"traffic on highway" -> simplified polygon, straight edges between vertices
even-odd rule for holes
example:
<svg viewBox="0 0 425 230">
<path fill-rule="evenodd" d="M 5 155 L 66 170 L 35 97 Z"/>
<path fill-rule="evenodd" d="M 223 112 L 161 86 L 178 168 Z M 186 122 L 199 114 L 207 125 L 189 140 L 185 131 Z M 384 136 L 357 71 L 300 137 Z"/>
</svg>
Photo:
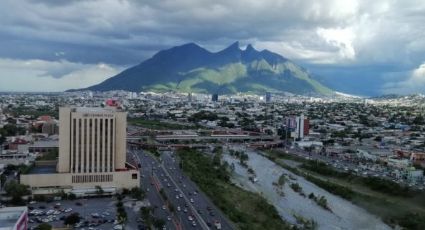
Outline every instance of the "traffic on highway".
<svg viewBox="0 0 425 230">
<path fill-rule="evenodd" d="M 146 192 L 146 197 L 154 208 L 154 213 L 155 217 L 167 221 L 163 229 L 234 229 L 231 224 L 221 212 L 198 188 L 182 171 L 179 167 L 179 160 L 172 151 L 162 152 L 161 156 L 157 158 L 145 151 L 138 149 L 133 149 L 129 152 L 137 162 L 141 173 L 141 186 Z M 139 229 L 143 229 L 143 225 L 139 223 Z"/>
</svg>

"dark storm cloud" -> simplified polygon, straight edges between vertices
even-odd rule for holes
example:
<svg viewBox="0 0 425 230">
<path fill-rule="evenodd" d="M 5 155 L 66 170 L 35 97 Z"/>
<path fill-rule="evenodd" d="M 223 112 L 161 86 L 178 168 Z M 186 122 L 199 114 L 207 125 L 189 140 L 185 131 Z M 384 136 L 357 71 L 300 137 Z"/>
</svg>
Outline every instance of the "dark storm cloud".
<svg viewBox="0 0 425 230">
<path fill-rule="evenodd" d="M 216 1 L 198 0 L 145 0 L 84 0 L 77 1 L 55 0 L 3 0 L 0 9 L 0 59 L 14 59 L 23 61 L 33 59 L 46 60 L 55 65 L 61 60 L 77 63 L 96 65 L 100 63 L 108 63 L 114 66 L 127 66 L 139 63 L 159 50 L 188 42 L 196 42 L 214 51 L 221 49 L 239 39 L 243 45 L 250 43 L 260 49 L 267 48 L 307 66 L 321 75 L 326 74 L 327 78 L 336 79 L 340 75 L 355 81 L 356 75 L 369 78 L 378 85 L 374 90 L 379 92 L 379 81 L 394 72 L 407 75 L 394 81 L 400 82 L 411 79 L 410 73 L 421 66 L 425 61 L 425 25 L 425 5 L 423 1 L 402 1 L 378 0 L 374 1 L 356 0 L 341 1 L 337 0 L 307 1 L 269 0 L 220 0 Z M 58 78 L 76 70 L 54 71 L 52 66 L 49 71 L 52 77 Z M 396 71 L 380 66 L 395 66 Z"/>
</svg>

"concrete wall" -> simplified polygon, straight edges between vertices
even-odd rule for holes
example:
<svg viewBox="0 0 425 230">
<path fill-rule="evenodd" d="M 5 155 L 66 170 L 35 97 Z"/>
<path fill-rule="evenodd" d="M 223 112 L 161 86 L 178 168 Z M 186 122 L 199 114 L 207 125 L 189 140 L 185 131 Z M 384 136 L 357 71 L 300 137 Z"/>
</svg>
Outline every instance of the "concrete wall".
<svg viewBox="0 0 425 230">
<path fill-rule="evenodd" d="M 128 170 L 130 171 L 125 171 L 105 173 L 76 174 L 66 173 L 44 174 L 26 174 L 20 176 L 21 183 L 29 186 L 32 188 L 45 188 L 52 187 L 68 189 L 90 188 L 94 188 L 95 186 L 110 187 L 115 187 L 120 189 L 124 188 L 128 188 L 139 187 L 140 184 L 139 171 L 135 170 Z M 78 183 L 72 183 L 72 176 L 93 175 L 107 175 L 112 174 L 113 178 L 112 182 L 100 182 Z M 133 174 L 136 174 L 136 179 L 131 178 Z"/>
<path fill-rule="evenodd" d="M 70 172 L 70 163 L 69 165 L 70 159 L 69 160 L 70 155 L 70 127 L 71 119 L 70 121 L 71 112 L 71 108 L 67 107 L 61 107 L 59 110 L 59 144 L 59 162 L 57 166 L 57 171 L 61 173 L 65 173 Z"/>
</svg>

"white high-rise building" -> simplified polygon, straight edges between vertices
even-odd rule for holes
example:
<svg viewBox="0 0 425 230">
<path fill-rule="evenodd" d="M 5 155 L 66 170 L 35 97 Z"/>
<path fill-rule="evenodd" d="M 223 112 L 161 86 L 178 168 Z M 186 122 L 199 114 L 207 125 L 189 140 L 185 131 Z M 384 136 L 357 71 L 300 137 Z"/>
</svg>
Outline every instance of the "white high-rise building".
<svg viewBox="0 0 425 230">
<path fill-rule="evenodd" d="M 302 113 L 301 115 L 296 117 L 296 122 L 297 126 L 296 131 L 297 138 L 302 139 L 304 138 L 304 116 Z"/>
<path fill-rule="evenodd" d="M 139 172 L 136 168 L 126 164 L 126 121 L 127 113 L 118 110 L 114 107 L 100 108 L 77 108 L 65 107 L 59 109 L 59 156 L 56 168 L 56 172 L 44 174 L 34 174 L 22 175 L 21 180 L 24 184 L 27 184 L 34 188 L 58 187 L 61 188 L 68 187 L 74 189 L 86 189 L 93 188 L 98 185 L 105 189 L 114 190 L 124 188 L 130 188 L 139 186 Z"/>
</svg>

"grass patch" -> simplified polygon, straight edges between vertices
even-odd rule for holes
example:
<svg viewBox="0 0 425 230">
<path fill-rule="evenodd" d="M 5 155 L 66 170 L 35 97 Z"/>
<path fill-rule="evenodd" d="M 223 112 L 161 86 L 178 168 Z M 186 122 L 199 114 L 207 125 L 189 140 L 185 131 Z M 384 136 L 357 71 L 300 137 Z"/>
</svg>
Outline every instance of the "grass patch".
<svg viewBox="0 0 425 230">
<path fill-rule="evenodd" d="M 231 183 L 227 164 L 222 164 L 220 160 L 221 158 L 220 153 L 216 153 L 214 157 L 210 158 L 194 150 L 188 149 L 184 149 L 177 151 L 183 163 L 183 169 L 190 177 L 211 199 L 235 224 L 238 229 L 280 229 L 278 230 L 290 229 L 289 225 L 281 219 L 276 209 L 263 198 L 259 195 L 242 189 Z"/>
</svg>

